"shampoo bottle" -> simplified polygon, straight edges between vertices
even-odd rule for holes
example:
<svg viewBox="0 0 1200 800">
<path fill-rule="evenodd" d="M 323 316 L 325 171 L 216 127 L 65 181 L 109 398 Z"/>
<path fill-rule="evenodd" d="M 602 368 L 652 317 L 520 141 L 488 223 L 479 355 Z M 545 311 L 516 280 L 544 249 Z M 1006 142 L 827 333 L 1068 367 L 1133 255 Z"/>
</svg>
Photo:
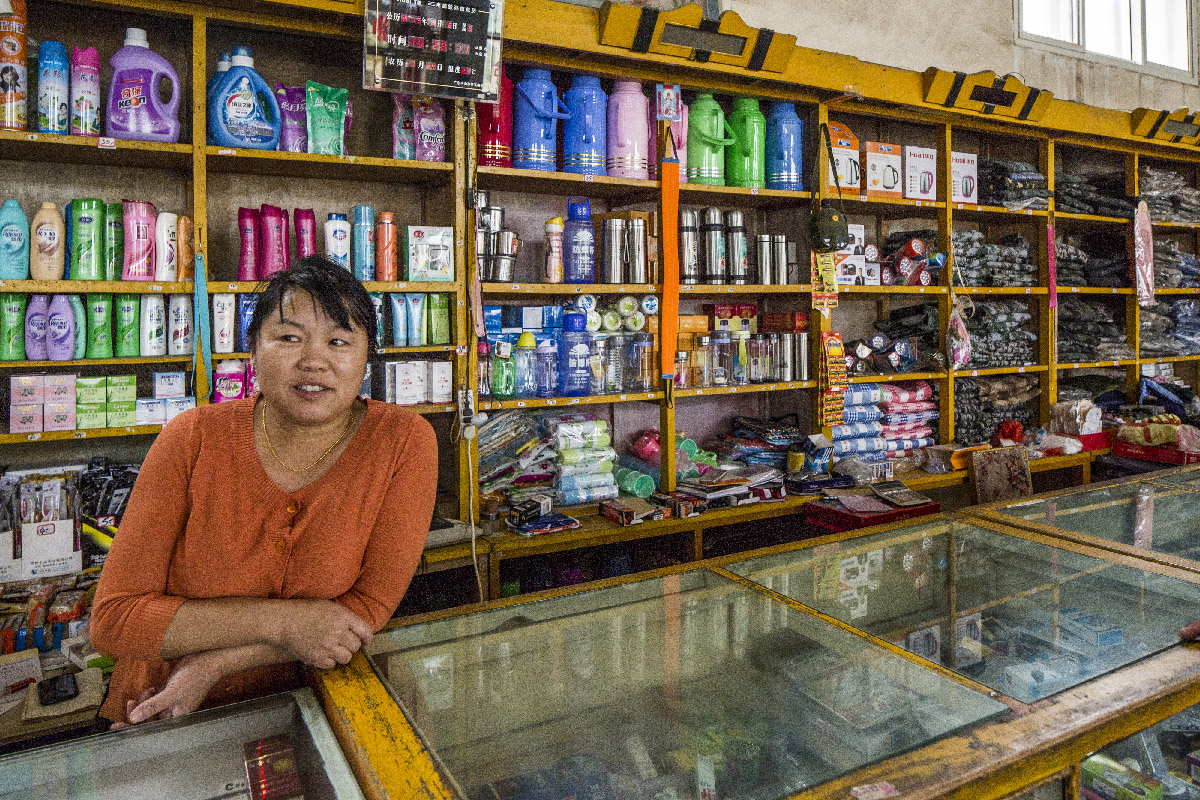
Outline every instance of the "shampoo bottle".
<svg viewBox="0 0 1200 800">
<path fill-rule="evenodd" d="M 0 279 L 11 280 L 23 280 L 29 278 L 29 222 L 19 202 L 15 200 L 7 200 L 0 209 Z"/>
<path fill-rule="evenodd" d="M 72 269 L 72 278 L 78 280 L 104 280 L 105 226 L 105 205 L 102 200 L 91 198 L 73 200 L 69 206 L 72 223 L 68 244 Z"/>
<path fill-rule="evenodd" d="M 104 210 L 104 273 L 103 280 L 110 281 L 119 280 L 123 269 L 124 253 L 124 220 L 123 203 L 105 203 Z"/>
<path fill-rule="evenodd" d="M 69 298 L 65 295 L 55 295 L 50 302 L 46 320 L 45 348 L 47 359 L 54 361 L 68 361 L 74 357 L 76 338 L 75 312 L 71 305 Z"/>
<path fill-rule="evenodd" d="M 349 251 L 350 243 L 350 225 L 345 214 L 330 213 L 325 225 L 325 245 L 326 255 L 336 261 L 346 269 L 350 269 Z"/>
<path fill-rule="evenodd" d="M 112 296 L 107 294 L 88 294 L 88 300 L 86 357 L 90 359 L 112 358 L 114 354 L 112 331 Z"/>
<path fill-rule="evenodd" d="M 352 245 L 353 249 L 352 260 L 354 273 L 360 281 L 375 281 L 375 273 L 374 213 L 371 206 L 358 205 L 354 207 L 354 221 L 352 233 Z"/>
<path fill-rule="evenodd" d="M 281 209 L 282 221 L 282 231 L 281 229 L 283 269 L 286 270 L 290 268 L 290 252 L 291 248 L 290 241 L 290 225 L 291 225 L 289 212 L 285 209 Z"/>
<path fill-rule="evenodd" d="M 235 294 L 219 293 L 212 296 L 213 319 L 212 331 L 213 353 L 233 353 L 236 337 L 237 303 Z"/>
<path fill-rule="evenodd" d="M 194 243 L 194 224 L 192 218 L 180 214 L 177 225 L 177 255 L 178 266 L 177 281 L 193 281 L 195 256 Z"/>
<path fill-rule="evenodd" d="M 119 294 L 114 297 L 115 319 L 114 351 L 116 358 L 140 356 L 140 346 L 139 342 L 140 332 L 140 307 L 139 294 Z"/>
<path fill-rule="evenodd" d="M 170 212 L 162 212 L 157 215 L 155 226 L 155 240 L 154 281 L 173 282 L 177 280 L 178 272 L 178 250 L 177 246 L 178 226 L 178 215 Z"/>
<path fill-rule="evenodd" d="M 22 293 L 0 293 L 0 361 L 19 361 L 26 359 L 25 338 L 26 295 Z"/>
<path fill-rule="evenodd" d="M 99 110 L 100 106 L 100 68 L 98 51 L 94 47 L 84 48 L 77 48 L 72 49 L 70 75 L 70 91 L 71 113 L 70 131 L 71 135 L 98 137 L 101 133 Z"/>
<path fill-rule="evenodd" d="M 25 311 L 24 320 L 24 346 L 25 358 L 34 361 L 42 361 L 47 360 L 47 319 L 50 302 L 48 296 L 39 294 L 31 296 Z"/>
<path fill-rule="evenodd" d="M 259 213 L 256 209 L 239 208 L 239 230 L 241 238 L 241 246 L 238 270 L 238 281 L 253 281 L 258 280 L 260 222 Z"/>
<path fill-rule="evenodd" d="M 78 294 L 72 294 L 67 297 L 73 314 L 74 328 L 74 346 L 73 357 L 76 360 L 82 359 L 86 356 L 88 323 L 87 318 L 87 310 Z"/>
<path fill-rule="evenodd" d="M 175 356 L 190 355 L 194 353 L 192 299 L 191 295 L 181 294 L 171 295 L 168 311 L 169 326 L 168 355 Z"/>
<path fill-rule="evenodd" d="M 296 234 L 296 245 L 297 257 L 301 259 L 316 253 L 316 217 L 313 209 L 294 209 L 294 219 Z"/>
<path fill-rule="evenodd" d="M 32 232 L 36 247 L 31 257 L 30 269 L 32 280 L 62 280 L 64 276 L 65 262 L 65 228 L 63 219 L 55 204 L 50 202 L 43 202 L 32 222 Z"/>
<path fill-rule="evenodd" d="M 397 232 L 392 212 L 381 212 L 375 231 L 375 248 L 376 260 L 375 279 L 380 281 L 393 282 L 398 280 L 397 261 Z"/>
<path fill-rule="evenodd" d="M 284 221 L 281 209 L 275 206 L 263 204 L 260 211 L 261 243 L 258 277 L 259 280 L 267 280 L 276 273 L 285 269 L 284 257 L 283 253 L 285 245 L 284 232 Z"/>
<path fill-rule="evenodd" d="M 151 203 L 139 201 L 123 201 L 124 221 L 124 263 L 121 280 L 148 281 L 154 280 L 155 230 L 156 209 Z"/>
<path fill-rule="evenodd" d="M 166 308 L 162 295 L 142 295 L 140 301 L 140 321 L 139 348 L 141 357 L 167 356 L 166 325 Z"/>
</svg>

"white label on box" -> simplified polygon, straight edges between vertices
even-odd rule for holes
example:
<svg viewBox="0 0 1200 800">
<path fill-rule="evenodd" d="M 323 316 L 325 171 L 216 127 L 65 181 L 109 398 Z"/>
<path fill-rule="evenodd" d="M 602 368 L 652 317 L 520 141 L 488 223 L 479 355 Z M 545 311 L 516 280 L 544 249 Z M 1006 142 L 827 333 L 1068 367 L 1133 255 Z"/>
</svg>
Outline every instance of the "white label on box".
<svg viewBox="0 0 1200 800">
<path fill-rule="evenodd" d="M 866 195 L 875 197 L 900 198 L 902 193 L 901 181 L 902 159 L 899 147 L 890 144 L 870 142 L 864 144 L 864 187 Z"/>
<path fill-rule="evenodd" d="M 959 203 L 978 204 L 977 177 L 977 155 L 972 153 L 951 152 L 952 202 Z"/>
<path fill-rule="evenodd" d="M 29 523 L 21 525 L 22 575 L 27 579 L 58 576 L 80 571 L 82 567 L 81 551 L 75 549 L 74 520 L 68 519 L 47 522 Z"/>
<path fill-rule="evenodd" d="M 151 399 L 141 398 L 136 401 L 135 412 L 135 421 L 137 425 L 144 425 L 167 424 L 167 409 L 165 399 Z"/>
<path fill-rule="evenodd" d="M 452 399 L 452 362 L 435 361 L 429 363 L 429 394 L 431 403 L 450 403 Z"/>
<path fill-rule="evenodd" d="M 14 531 L 0 531 L 0 584 L 24 579 L 21 558 L 13 558 L 14 550 Z"/>
<path fill-rule="evenodd" d="M 905 198 L 916 200 L 937 200 L 937 154 L 935 149 L 905 146 L 903 150 L 904 164 Z"/>
</svg>

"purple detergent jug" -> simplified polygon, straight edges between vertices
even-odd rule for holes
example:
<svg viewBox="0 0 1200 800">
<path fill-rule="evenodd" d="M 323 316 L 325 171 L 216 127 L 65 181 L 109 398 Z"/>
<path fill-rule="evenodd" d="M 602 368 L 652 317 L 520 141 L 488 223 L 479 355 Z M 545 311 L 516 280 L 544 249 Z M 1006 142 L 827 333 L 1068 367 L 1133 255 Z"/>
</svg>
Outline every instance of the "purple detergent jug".
<svg viewBox="0 0 1200 800">
<path fill-rule="evenodd" d="M 114 138 L 172 143 L 177 143 L 180 135 L 178 112 L 181 97 L 180 84 L 176 71 L 165 58 L 149 50 L 145 30 L 128 27 L 124 45 L 110 60 L 113 72 L 109 90 L 106 135 Z M 164 104 L 160 99 L 159 86 L 165 78 L 171 85 L 170 99 Z"/>
</svg>

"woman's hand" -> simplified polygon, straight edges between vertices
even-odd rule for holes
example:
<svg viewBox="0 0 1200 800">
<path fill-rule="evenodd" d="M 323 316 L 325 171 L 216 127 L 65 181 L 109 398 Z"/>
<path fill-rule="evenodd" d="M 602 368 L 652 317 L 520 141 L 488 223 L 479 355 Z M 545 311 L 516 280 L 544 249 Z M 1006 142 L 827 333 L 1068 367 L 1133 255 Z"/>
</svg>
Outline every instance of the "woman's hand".
<svg viewBox="0 0 1200 800">
<path fill-rule="evenodd" d="M 226 674 L 220 667 L 220 650 L 186 656 L 179 660 L 162 690 L 156 693 L 151 689 L 143 694 L 138 704 L 127 713 L 128 724 L 137 724 L 154 719 L 165 719 L 189 713 L 199 708 L 214 685 Z"/>
<path fill-rule="evenodd" d="M 372 639 L 373 629 L 357 615 L 334 602 L 326 600 L 286 600 L 280 610 L 275 643 L 293 654 L 299 660 L 318 669 L 329 669 L 339 664 L 349 663 L 354 652 Z"/>
<path fill-rule="evenodd" d="M 1179 638 L 1186 640 L 1192 640 L 1200 638 L 1200 620 L 1192 621 L 1179 631 Z"/>
</svg>

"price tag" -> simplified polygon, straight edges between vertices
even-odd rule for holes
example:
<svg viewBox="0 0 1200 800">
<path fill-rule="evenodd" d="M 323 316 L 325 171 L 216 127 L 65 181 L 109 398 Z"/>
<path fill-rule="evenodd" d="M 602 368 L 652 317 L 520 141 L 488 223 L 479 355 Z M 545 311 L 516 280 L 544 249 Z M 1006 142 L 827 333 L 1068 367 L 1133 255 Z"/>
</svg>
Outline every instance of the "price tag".
<svg viewBox="0 0 1200 800">
<path fill-rule="evenodd" d="M 734 386 L 729 388 L 730 393 L 735 393 L 738 391 L 738 387 Z"/>
<path fill-rule="evenodd" d="M 619 401 L 623 401 L 627 400 L 627 395 L 623 394 L 622 394 L 618 396 Z"/>
<path fill-rule="evenodd" d="M 1018 369 L 1018 373 L 1021 374 L 1025 374 L 1027 368 L 1023 367 L 1019 367 Z"/>
<path fill-rule="evenodd" d="M 1025 211 L 1026 215 L 1031 216 L 1033 215 L 1033 210 L 1031 209 L 1026 209 Z"/>
<path fill-rule="evenodd" d="M 1112 290 L 1112 294 L 1114 294 L 1114 295 L 1119 293 L 1119 289 L 1114 287 Z"/>
<path fill-rule="evenodd" d="M 1120 366 L 1119 361 L 1114 360 L 1112 363 L 1114 367 Z"/>
<path fill-rule="evenodd" d="M 525 401 L 518 401 L 517 403 L 517 407 L 520 408 L 526 407 L 526 405 L 527 405 Z"/>
<path fill-rule="evenodd" d="M 36 133 L 32 133 L 27 135 L 27 140 L 30 141 L 36 141 L 38 140 L 38 136 Z"/>
<path fill-rule="evenodd" d="M 85 439 L 87 436 L 87 430 L 80 430 L 74 432 L 73 438 L 78 439 Z"/>
<path fill-rule="evenodd" d="M 972 377 L 977 377 L 979 374 L 978 370 L 972 370 L 970 374 L 971 374 Z"/>
<path fill-rule="evenodd" d="M 160 293 L 164 291 L 164 287 L 160 284 L 151 283 L 147 285 L 147 290 L 152 293 Z"/>
<path fill-rule="evenodd" d="M 1077 286 L 1072 286 L 1071 288 L 1071 292 L 1074 293 L 1078 293 L 1079 291 L 1079 287 Z"/>
<path fill-rule="evenodd" d="M 958 210 L 962 210 L 964 209 L 964 205 L 960 203 L 956 205 Z"/>
<path fill-rule="evenodd" d="M 224 148 L 219 149 L 217 154 L 224 156 L 233 156 L 237 155 L 236 149 Z"/>
<path fill-rule="evenodd" d="M 116 142 L 115 138 L 109 137 L 99 137 L 97 145 L 99 149 L 116 149 Z"/>
<path fill-rule="evenodd" d="M 759 188 L 755 187 L 751 187 L 750 192 L 752 196 L 756 196 L 759 195 Z"/>
<path fill-rule="evenodd" d="M 456 355 L 461 356 L 467 355 L 468 350 L 465 345 L 460 345 L 454 347 Z"/>
<path fill-rule="evenodd" d="M 584 182 L 591 183 L 595 182 L 594 181 L 594 176 L 591 174 L 585 174 L 584 177 Z"/>
<path fill-rule="evenodd" d="M 1074 363 L 1073 366 L 1073 368 L 1078 369 L 1080 366 L 1080 364 L 1078 363 Z"/>
<path fill-rule="evenodd" d="M 926 287 L 922 286 L 918 287 L 920 293 L 925 293 Z"/>
<path fill-rule="evenodd" d="M 557 405 L 558 402 L 557 399 L 548 399 L 545 401 L 545 405 L 550 406 Z"/>
<path fill-rule="evenodd" d="M 227 286 L 227 292 L 236 292 L 238 287 L 236 283 L 228 283 Z"/>
<path fill-rule="evenodd" d="M 1032 289 L 1027 287 L 1025 290 L 1025 294 L 1028 295 L 1032 293 Z"/>
<path fill-rule="evenodd" d="M 866 194 L 860 194 L 859 197 L 860 202 L 867 202 L 868 198 Z"/>
<path fill-rule="evenodd" d="M 569 405 L 577 405 L 581 402 L 579 398 L 575 398 L 569 401 Z"/>
<path fill-rule="evenodd" d="M 521 285 L 519 284 L 512 284 L 512 290 L 517 291 L 521 290 Z"/>
<path fill-rule="evenodd" d="M 42 437 L 42 433 L 35 433 L 27 435 L 27 441 L 37 441 Z"/>
<path fill-rule="evenodd" d="M 768 387 L 768 390 L 775 390 L 777 389 L 777 385 L 776 385 L 773 384 Z"/>
</svg>

